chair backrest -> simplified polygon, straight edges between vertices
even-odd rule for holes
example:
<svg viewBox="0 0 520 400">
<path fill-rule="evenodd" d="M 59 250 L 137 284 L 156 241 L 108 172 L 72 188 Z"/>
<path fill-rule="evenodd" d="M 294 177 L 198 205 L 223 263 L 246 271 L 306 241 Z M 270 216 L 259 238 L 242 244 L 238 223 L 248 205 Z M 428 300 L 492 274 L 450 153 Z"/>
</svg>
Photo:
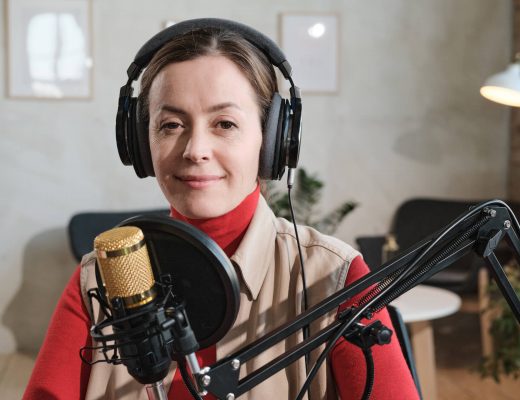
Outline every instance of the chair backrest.
<svg viewBox="0 0 520 400">
<path fill-rule="evenodd" d="M 371 270 L 375 270 L 382 265 L 382 250 L 384 243 L 385 245 L 386 237 L 384 236 L 362 236 L 355 239 L 357 246 L 359 250 L 362 254 L 365 262 Z"/>
<path fill-rule="evenodd" d="M 69 242 L 73 255 L 78 262 L 81 261 L 82 256 L 92 250 L 94 238 L 99 234 L 114 227 L 124 220 L 137 215 L 157 214 L 168 215 L 170 209 L 157 209 L 155 210 L 125 211 L 126 212 L 87 212 L 74 215 L 69 222 L 68 229 Z"/>
<path fill-rule="evenodd" d="M 392 222 L 390 232 L 394 234 L 401 248 L 406 248 L 416 243 L 420 240 L 451 222 L 457 217 L 470 209 L 471 207 L 483 202 L 483 200 L 453 200 L 429 198 L 413 198 L 402 203 L 397 209 Z M 520 203 L 506 201 L 516 215 L 520 218 Z"/>
<path fill-rule="evenodd" d="M 401 249 L 405 249 L 423 239 L 449 223 L 472 206 L 477 204 L 481 201 L 464 201 L 424 198 L 414 198 L 406 201 L 399 206 L 394 216 L 391 226 L 390 232 L 394 234 Z"/>
</svg>

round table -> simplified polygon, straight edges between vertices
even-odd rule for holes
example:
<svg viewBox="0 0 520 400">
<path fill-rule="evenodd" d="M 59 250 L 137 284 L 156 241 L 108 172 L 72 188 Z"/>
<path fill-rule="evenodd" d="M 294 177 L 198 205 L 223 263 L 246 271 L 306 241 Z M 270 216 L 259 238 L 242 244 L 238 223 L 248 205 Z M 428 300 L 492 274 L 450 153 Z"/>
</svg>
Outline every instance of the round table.
<svg viewBox="0 0 520 400">
<path fill-rule="evenodd" d="M 393 306 L 397 307 L 401 314 L 405 323 L 409 326 L 411 340 L 417 372 L 419 379 L 424 400 L 425 399 L 436 399 L 437 395 L 436 386 L 436 370 L 434 346 L 433 331 L 431 320 L 447 316 L 456 312 L 460 307 L 461 303 L 461 299 L 457 294 L 445 289 L 424 285 L 418 285 L 405 293 L 391 303 Z"/>
<path fill-rule="evenodd" d="M 398 308 L 401 313 L 405 323 L 410 323 L 420 321 L 436 319 L 453 314 L 460 308 L 461 302 L 461 298 L 456 294 L 448 290 L 426 285 L 418 285 L 394 300 L 391 304 Z"/>
</svg>

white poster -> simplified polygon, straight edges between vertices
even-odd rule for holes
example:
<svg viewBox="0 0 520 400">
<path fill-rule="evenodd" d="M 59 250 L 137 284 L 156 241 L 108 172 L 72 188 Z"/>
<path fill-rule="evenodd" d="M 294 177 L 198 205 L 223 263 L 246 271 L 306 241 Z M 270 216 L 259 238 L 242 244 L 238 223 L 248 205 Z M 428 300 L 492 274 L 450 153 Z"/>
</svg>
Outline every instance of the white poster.
<svg viewBox="0 0 520 400">
<path fill-rule="evenodd" d="M 7 0 L 7 34 L 8 96 L 20 98 L 89 98 L 91 94 L 92 69 L 90 0 Z"/>
<path fill-rule="evenodd" d="M 339 46 L 338 39 L 339 24 L 337 15 L 333 14 L 281 14 L 280 22 L 281 28 L 281 46 L 289 62 L 293 68 L 293 78 L 296 85 L 301 88 L 304 94 L 311 92 L 318 93 L 334 93 L 338 91 L 339 84 L 338 79 L 338 50 Z"/>
</svg>

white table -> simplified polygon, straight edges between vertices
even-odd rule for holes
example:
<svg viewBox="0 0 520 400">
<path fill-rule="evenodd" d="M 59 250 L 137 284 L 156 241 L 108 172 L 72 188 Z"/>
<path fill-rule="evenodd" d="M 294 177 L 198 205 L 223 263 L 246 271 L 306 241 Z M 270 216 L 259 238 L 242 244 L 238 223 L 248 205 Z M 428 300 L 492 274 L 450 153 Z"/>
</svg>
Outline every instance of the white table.
<svg viewBox="0 0 520 400">
<path fill-rule="evenodd" d="M 436 370 L 434 346 L 433 331 L 431 320 L 447 316 L 454 313 L 460 308 L 461 302 L 461 298 L 456 294 L 450 291 L 443 289 L 425 285 L 418 285 L 402 295 L 391 303 L 400 310 L 404 322 L 408 324 L 410 332 L 410 338 L 413 349 L 416 368 L 420 383 L 424 400 L 435 400 L 437 397 L 436 382 Z"/>
</svg>

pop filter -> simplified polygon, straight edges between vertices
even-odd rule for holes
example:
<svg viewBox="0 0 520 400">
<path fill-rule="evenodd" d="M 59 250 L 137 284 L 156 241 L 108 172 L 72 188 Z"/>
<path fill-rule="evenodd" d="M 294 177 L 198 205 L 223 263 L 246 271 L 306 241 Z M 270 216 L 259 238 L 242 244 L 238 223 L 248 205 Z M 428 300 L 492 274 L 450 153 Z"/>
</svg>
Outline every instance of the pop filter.
<svg viewBox="0 0 520 400">
<path fill-rule="evenodd" d="M 155 215 L 142 215 L 130 218 L 122 222 L 117 226 L 136 226 L 143 231 L 155 278 L 158 282 L 161 276 L 169 274 L 173 281 L 173 293 L 185 300 L 186 304 L 185 308 L 193 330 L 201 349 L 217 343 L 231 328 L 236 318 L 240 303 L 239 284 L 235 270 L 229 259 L 218 245 L 203 232 L 186 223 L 165 216 Z"/>
</svg>

